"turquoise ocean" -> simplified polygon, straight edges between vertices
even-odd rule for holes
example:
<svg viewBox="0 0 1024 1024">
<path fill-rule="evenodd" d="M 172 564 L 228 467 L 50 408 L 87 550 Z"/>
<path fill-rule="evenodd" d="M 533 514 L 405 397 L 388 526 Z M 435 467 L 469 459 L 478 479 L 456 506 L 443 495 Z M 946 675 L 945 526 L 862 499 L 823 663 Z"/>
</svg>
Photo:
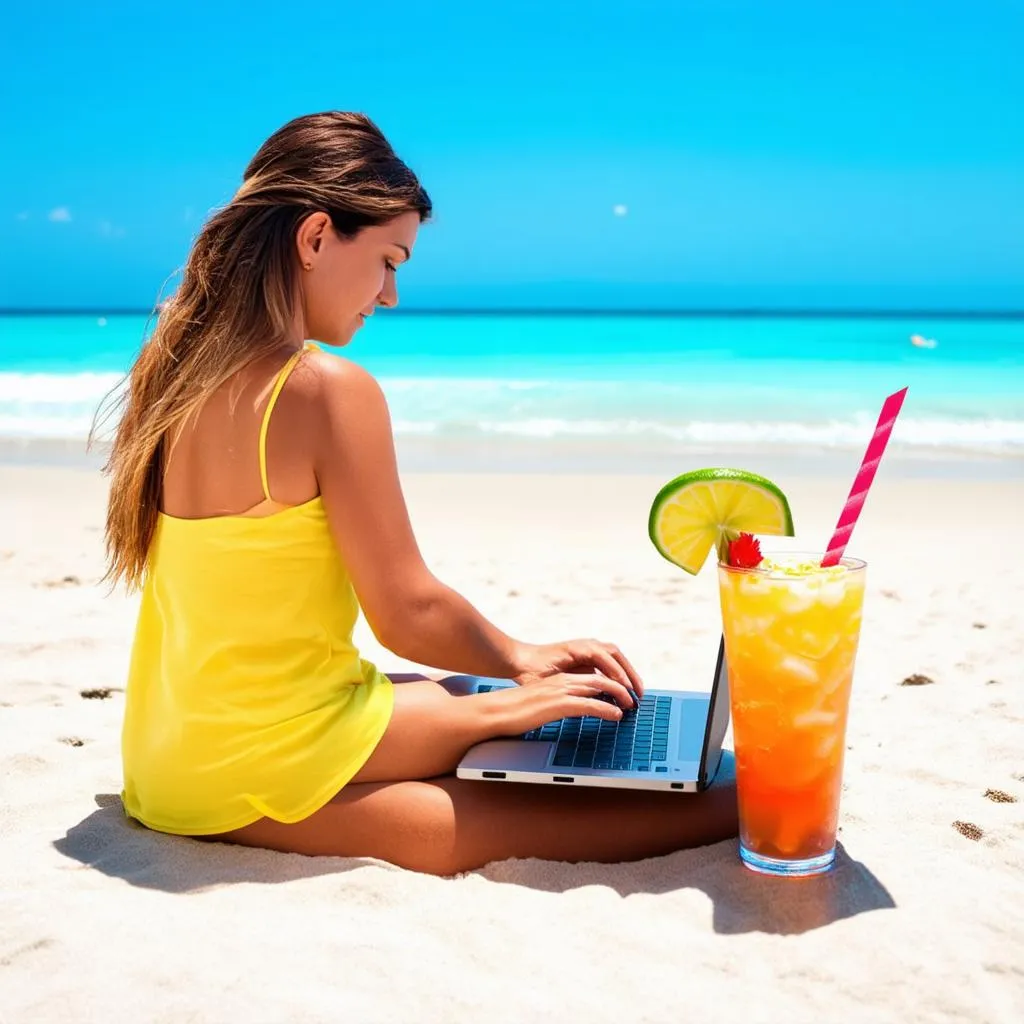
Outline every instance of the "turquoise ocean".
<svg viewBox="0 0 1024 1024">
<path fill-rule="evenodd" d="M 389 401 L 396 435 L 467 441 L 505 437 L 543 444 L 567 440 L 749 449 L 766 445 L 782 450 L 863 449 L 885 395 L 908 384 L 910 391 L 893 439 L 893 448 L 925 456 L 934 453 L 1024 459 L 1024 319 L 898 317 L 485 314 L 395 313 L 376 314 L 344 353 L 379 377 Z M 85 439 L 99 402 L 121 379 L 147 333 L 145 315 L 0 315 L 0 439 Z M 914 345 L 913 335 L 932 344 Z"/>
</svg>

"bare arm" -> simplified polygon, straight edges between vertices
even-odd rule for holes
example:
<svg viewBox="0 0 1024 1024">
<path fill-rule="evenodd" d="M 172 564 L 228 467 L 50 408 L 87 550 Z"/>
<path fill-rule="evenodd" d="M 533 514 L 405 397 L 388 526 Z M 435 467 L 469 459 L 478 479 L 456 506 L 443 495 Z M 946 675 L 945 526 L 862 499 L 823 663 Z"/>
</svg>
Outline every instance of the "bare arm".
<svg viewBox="0 0 1024 1024">
<path fill-rule="evenodd" d="M 376 381 L 367 372 L 345 360 L 323 355 L 317 357 L 319 377 L 315 439 L 315 470 L 335 542 L 348 569 L 368 623 L 379 641 L 399 656 L 421 664 L 464 673 L 510 678 L 520 673 L 527 645 L 512 639 L 484 617 L 468 600 L 436 578 L 424 563 L 412 529 L 398 475 L 390 417 L 384 395 Z"/>
</svg>

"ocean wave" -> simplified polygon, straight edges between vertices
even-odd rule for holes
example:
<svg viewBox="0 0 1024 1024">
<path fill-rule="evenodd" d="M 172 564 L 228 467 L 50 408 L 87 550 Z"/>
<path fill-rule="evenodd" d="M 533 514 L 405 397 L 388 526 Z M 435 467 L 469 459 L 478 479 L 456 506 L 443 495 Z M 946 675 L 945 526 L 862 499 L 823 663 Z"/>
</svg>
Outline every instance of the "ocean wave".
<svg viewBox="0 0 1024 1024">
<path fill-rule="evenodd" d="M 859 449 L 865 445 L 875 422 L 867 423 L 867 414 L 861 414 L 856 421 L 805 422 L 789 421 L 693 421 L 682 423 L 616 419 L 599 420 L 529 419 L 524 420 L 421 422 L 395 420 L 395 435 L 427 435 L 439 437 L 487 437 L 502 436 L 536 440 L 581 439 L 619 439 L 665 441 L 705 445 L 713 444 L 739 446 L 771 445 Z M 993 454 L 1024 455 L 1024 421 L 1008 420 L 975 421 L 908 418 L 900 422 L 892 444 L 919 448 L 973 450 Z"/>
<path fill-rule="evenodd" d="M 100 405 L 123 378 L 122 374 L 85 372 L 77 374 L 12 373 L 4 372 L 0 374 L 0 437 L 27 438 L 60 438 L 75 439 L 87 437 Z"/>
<path fill-rule="evenodd" d="M 474 439 L 505 437 L 536 441 L 621 439 L 683 444 L 737 446 L 769 445 L 861 449 L 874 427 L 877 410 L 823 411 L 819 397 L 795 389 L 781 399 L 776 391 L 768 409 L 748 400 L 738 403 L 728 389 L 714 394 L 660 384 L 625 385 L 609 382 L 596 390 L 593 382 L 441 378 L 384 378 L 381 382 L 391 405 L 395 435 Z M 99 405 L 124 378 L 111 373 L 27 374 L 0 372 L 0 438 L 83 439 L 88 435 Z M 899 419 L 892 444 L 917 450 L 948 449 L 1024 457 L 1024 419 L 979 413 L 975 415 L 905 415 Z M 739 406 L 748 414 L 742 418 L 728 413 Z M 678 414 L 683 404 L 693 412 L 687 418 Z M 105 436 L 115 424 L 111 421 L 102 427 Z"/>
</svg>

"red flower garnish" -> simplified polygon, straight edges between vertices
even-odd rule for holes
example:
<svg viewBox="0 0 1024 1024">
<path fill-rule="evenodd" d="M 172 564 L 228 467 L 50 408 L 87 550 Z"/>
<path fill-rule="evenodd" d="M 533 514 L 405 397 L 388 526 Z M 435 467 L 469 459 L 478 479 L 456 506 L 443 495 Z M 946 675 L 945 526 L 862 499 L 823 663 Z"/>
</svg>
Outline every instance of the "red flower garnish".
<svg viewBox="0 0 1024 1024">
<path fill-rule="evenodd" d="M 752 535 L 748 533 L 741 533 L 736 539 L 729 542 L 728 547 L 728 565 L 741 568 L 755 568 L 760 564 L 763 558 L 758 540 Z"/>
</svg>

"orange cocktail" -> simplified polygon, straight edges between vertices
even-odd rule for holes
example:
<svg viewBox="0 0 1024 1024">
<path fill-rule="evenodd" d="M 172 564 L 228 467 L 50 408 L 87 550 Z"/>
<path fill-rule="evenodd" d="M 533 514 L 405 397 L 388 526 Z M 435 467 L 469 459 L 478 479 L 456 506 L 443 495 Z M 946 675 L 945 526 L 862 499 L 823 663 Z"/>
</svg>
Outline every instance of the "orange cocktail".
<svg viewBox="0 0 1024 1024">
<path fill-rule="evenodd" d="M 773 874 L 806 875 L 828 870 L 834 858 L 848 706 L 860 628 L 866 563 L 845 557 L 837 567 L 821 568 L 819 558 L 789 555 L 765 560 L 754 570 L 719 564 L 720 591 L 737 769 L 741 858 L 752 869 Z"/>
</svg>

